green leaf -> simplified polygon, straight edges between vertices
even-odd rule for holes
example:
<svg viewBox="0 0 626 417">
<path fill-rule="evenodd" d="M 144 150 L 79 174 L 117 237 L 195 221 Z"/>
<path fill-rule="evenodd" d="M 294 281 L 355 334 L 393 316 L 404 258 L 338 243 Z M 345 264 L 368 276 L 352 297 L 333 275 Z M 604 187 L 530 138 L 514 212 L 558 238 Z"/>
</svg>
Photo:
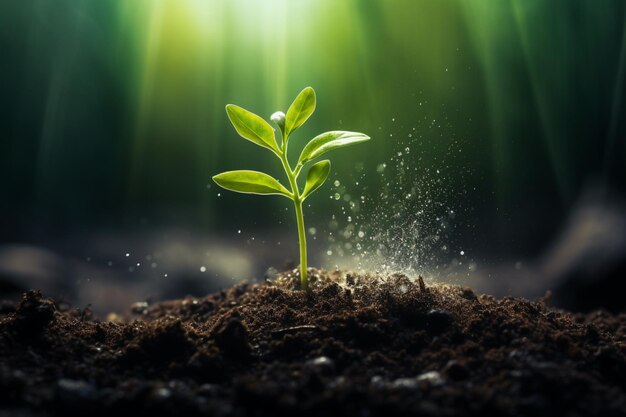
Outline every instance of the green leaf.
<svg viewBox="0 0 626 417">
<path fill-rule="evenodd" d="M 329 160 L 324 160 L 318 162 L 311 166 L 307 174 L 306 182 L 302 197 L 303 200 L 321 186 L 326 180 L 330 172 L 331 164 Z"/>
<path fill-rule="evenodd" d="M 268 149 L 278 153 L 278 148 L 275 137 L 273 128 L 263 119 L 259 116 L 240 107 L 232 104 L 226 106 L 227 113 L 231 122 L 240 136 Z"/>
<path fill-rule="evenodd" d="M 316 95 L 312 87 L 307 87 L 301 91 L 295 99 L 287 111 L 285 123 L 285 134 L 288 136 L 305 122 L 311 115 L 314 112 L 316 104 Z"/>
<path fill-rule="evenodd" d="M 359 143 L 370 139 L 370 137 L 362 133 L 345 131 L 331 131 L 319 135 L 312 139 L 305 147 L 302 151 L 297 165 L 302 165 L 311 160 L 331 150 Z"/>
<path fill-rule="evenodd" d="M 289 191 L 274 178 L 262 172 L 247 170 L 232 171 L 224 172 L 214 176 L 212 178 L 219 186 L 228 190 L 242 193 L 271 195 L 272 194 L 285 196 L 291 199 L 292 195 Z"/>
</svg>

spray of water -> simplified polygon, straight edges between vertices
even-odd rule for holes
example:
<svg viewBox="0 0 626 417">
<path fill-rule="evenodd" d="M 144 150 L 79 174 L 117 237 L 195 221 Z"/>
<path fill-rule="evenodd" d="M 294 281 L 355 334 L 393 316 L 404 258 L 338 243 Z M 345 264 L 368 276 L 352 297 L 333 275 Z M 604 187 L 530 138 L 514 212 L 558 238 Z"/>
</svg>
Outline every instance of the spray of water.
<svg viewBox="0 0 626 417">
<path fill-rule="evenodd" d="M 469 173 L 459 163 L 461 150 L 460 141 L 447 125 L 441 126 L 435 121 L 429 121 L 429 125 L 409 128 L 400 134 L 387 133 L 394 144 L 393 155 L 379 162 L 375 169 L 365 170 L 362 163 L 355 165 L 353 178 L 343 182 L 335 179 L 331 191 L 330 198 L 337 201 L 338 209 L 328 224 L 328 246 L 326 253 L 329 266 L 339 265 L 343 268 L 374 271 L 382 273 L 403 272 L 410 276 L 422 275 L 427 278 L 436 276 L 440 279 L 460 267 L 471 270 L 474 264 L 466 255 L 467 249 L 461 248 L 455 243 L 457 224 L 455 220 L 460 210 L 469 210 L 459 206 L 459 202 L 465 200 L 456 194 L 464 192 L 454 187 L 455 178 Z M 433 139 L 445 149 L 433 157 Z M 370 184 L 365 189 L 361 184 Z"/>
</svg>

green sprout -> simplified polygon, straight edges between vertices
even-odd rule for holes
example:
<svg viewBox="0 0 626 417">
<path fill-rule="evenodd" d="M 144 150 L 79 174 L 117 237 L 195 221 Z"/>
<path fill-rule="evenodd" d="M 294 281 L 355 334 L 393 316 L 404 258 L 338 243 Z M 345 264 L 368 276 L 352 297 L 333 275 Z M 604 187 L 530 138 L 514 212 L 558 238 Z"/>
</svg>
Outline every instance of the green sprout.
<svg viewBox="0 0 626 417">
<path fill-rule="evenodd" d="M 262 172 L 247 170 L 228 171 L 213 176 L 213 180 L 221 187 L 234 192 L 269 195 L 280 195 L 288 198 L 294 202 L 298 230 L 300 253 L 300 283 L 303 290 L 308 290 L 306 237 L 303 212 L 303 201 L 325 182 L 329 174 L 331 164 L 329 160 L 318 161 L 311 166 L 307 174 L 304 189 L 300 191 L 297 180 L 304 166 L 328 151 L 365 141 L 371 139 L 366 135 L 358 132 L 340 131 L 329 131 L 316 136 L 304 147 L 294 168 L 292 169 L 287 156 L 290 135 L 304 124 L 314 111 L 316 106 L 316 96 L 313 88 L 307 87 L 300 92 L 287 111 L 286 115 L 282 112 L 276 112 L 270 118 L 280 129 L 283 138 L 279 147 L 274 130 L 263 118 L 238 106 L 231 104 L 226 105 L 226 112 L 237 133 L 244 138 L 258 145 L 268 149 L 280 159 L 290 186 L 290 191 L 276 179 Z"/>
</svg>

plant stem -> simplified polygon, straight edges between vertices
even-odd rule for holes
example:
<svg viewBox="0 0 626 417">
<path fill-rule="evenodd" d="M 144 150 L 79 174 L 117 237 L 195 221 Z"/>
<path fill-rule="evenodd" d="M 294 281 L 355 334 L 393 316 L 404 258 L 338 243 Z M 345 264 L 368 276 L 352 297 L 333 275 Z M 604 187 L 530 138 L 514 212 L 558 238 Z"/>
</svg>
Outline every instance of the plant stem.
<svg viewBox="0 0 626 417">
<path fill-rule="evenodd" d="M 299 198 L 298 201 L 294 201 L 297 222 L 299 242 L 300 252 L 300 270 L 301 278 L 300 276 L 301 288 L 303 290 L 308 290 L 307 262 L 306 231 L 305 231 L 303 211 L 302 202 Z"/>
<path fill-rule="evenodd" d="M 299 168 L 295 173 L 290 166 L 287 157 L 287 138 L 285 137 L 283 141 L 282 151 L 280 156 L 283 166 L 288 178 L 293 196 L 293 200 L 295 208 L 298 232 L 300 256 L 300 282 L 302 290 L 308 290 L 307 258 L 306 235 L 303 212 L 302 201 L 297 184 L 297 176 L 299 172 Z"/>
</svg>

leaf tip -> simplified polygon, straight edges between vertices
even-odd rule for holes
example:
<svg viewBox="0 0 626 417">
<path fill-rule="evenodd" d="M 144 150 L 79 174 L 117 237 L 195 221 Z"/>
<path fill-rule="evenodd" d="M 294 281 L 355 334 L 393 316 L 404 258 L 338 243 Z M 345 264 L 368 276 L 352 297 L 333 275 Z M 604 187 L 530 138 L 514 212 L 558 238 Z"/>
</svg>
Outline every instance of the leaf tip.
<svg viewBox="0 0 626 417">
<path fill-rule="evenodd" d="M 316 92 L 310 85 L 303 90 L 312 95 L 313 101 L 313 109 L 317 108 L 316 107 L 317 98 L 316 97 Z"/>
</svg>

